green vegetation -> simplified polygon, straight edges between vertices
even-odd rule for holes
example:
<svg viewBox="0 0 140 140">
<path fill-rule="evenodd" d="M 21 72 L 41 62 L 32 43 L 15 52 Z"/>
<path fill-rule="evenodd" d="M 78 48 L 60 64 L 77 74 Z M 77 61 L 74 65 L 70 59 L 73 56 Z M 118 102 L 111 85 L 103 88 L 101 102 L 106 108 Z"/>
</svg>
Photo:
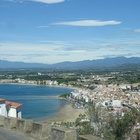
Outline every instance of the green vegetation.
<svg viewBox="0 0 140 140">
<path fill-rule="evenodd" d="M 95 88 L 95 85 L 102 84 L 107 84 L 105 85 L 112 84 L 128 84 L 139 83 L 140 81 L 140 72 L 139 70 L 140 66 L 138 65 L 120 65 L 122 66 L 108 68 L 88 69 L 74 69 L 66 70 L 68 69 L 63 70 L 43 69 L 1 69 L 0 72 L 0 80 L 3 79 L 10 79 L 14 80 L 19 78 L 20 79 L 28 80 L 32 80 L 36 81 L 41 84 L 43 84 L 43 81 L 47 80 L 56 81 L 60 84 L 71 85 L 77 87 L 83 87 L 92 90 Z M 106 80 L 102 80 L 102 78 L 103 78 Z M 97 78 L 99 77 L 103 77 L 101 78 Z"/>
<path fill-rule="evenodd" d="M 140 116 L 137 111 L 138 110 L 133 109 L 130 111 L 125 113 L 123 117 L 122 118 L 118 118 L 114 120 L 112 120 L 111 127 L 111 128 L 108 133 L 109 134 L 107 140 L 124 140 L 127 135 L 130 134 L 132 133 L 130 132 L 134 129 L 133 128 L 137 121 L 140 117 Z"/>
<path fill-rule="evenodd" d="M 93 128 L 91 128 L 90 122 L 86 119 L 86 115 L 84 114 L 85 115 L 80 114 L 78 118 L 76 120 L 75 124 L 77 128 L 77 131 L 79 135 L 89 134 L 93 134 Z"/>
<path fill-rule="evenodd" d="M 138 65 L 123 65 L 121 66 L 109 68 L 91 69 L 85 69 L 81 70 L 77 69 L 73 70 L 60 70 L 38 69 L 21 69 L 17 70 L 13 69 L 9 70 L 0 70 L 0 80 L 13 80 L 13 82 L 19 81 L 16 79 L 21 79 L 29 81 L 29 80 L 34 81 L 38 84 L 43 85 L 47 84 L 45 80 L 52 81 L 57 81 L 56 83 L 63 85 L 70 85 L 76 87 L 85 88 L 90 90 L 94 90 L 98 84 L 109 86 L 109 84 L 115 84 L 119 86 L 119 85 L 124 84 L 129 84 L 140 83 L 140 66 Z M 109 113 L 106 110 L 107 108 L 103 110 L 100 105 L 97 105 L 89 103 L 88 106 L 88 110 L 85 115 L 80 114 L 78 118 L 77 117 L 76 122 L 72 123 L 67 122 L 67 123 L 62 122 L 61 126 L 72 127 L 76 127 L 78 134 L 82 135 L 83 134 L 93 134 L 98 135 L 98 131 L 102 132 L 106 138 L 106 140 L 124 140 L 127 135 L 131 134 L 132 131 L 134 126 L 137 122 L 140 122 L 140 115 L 137 110 L 134 109 L 130 110 L 123 115 L 125 116 L 115 116 L 109 112 L 114 109 L 112 108 L 108 109 Z M 136 129 L 137 140 L 140 140 L 140 130 Z M 66 93 L 59 96 L 59 97 L 63 98 L 67 98 L 70 94 Z M 124 92 L 132 89 L 123 89 Z M 98 130 L 97 131 L 93 128 L 98 128 Z M 101 126 L 105 126 L 102 129 Z M 77 102 L 79 101 L 78 99 Z"/>
<path fill-rule="evenodd" d="M 63 98 L 67 98 L 70 94 L 71 93 L 63 93 L 65 94 L 61 94 L 59 97 Z"/>
<path fill-rule="evenodd" d="M 139 122 L 140 120 L 140 114 L 138 110 L 134 108 L 131 109 L 125 112 L 123 116 L 115 116 L 112 114 L 108 114 L 107 111 L 104 110 L 100 108 L 100 105 L 96 106 L 94 105 L 96 104 L 89 104 L 88 110 L 86 116 L 88 117 L 89 121 L 80 125 L 82 126 L 81 129 L 79 131 L 80 134 L 88 134 L 92 133 L 96 134 L 96 129 L 95 131 L 93 126 L 92 128 L 92 124 L 94 123 L 95 128 L 99 126 L 99 124 L 107 124 L 100 128 L 101 127 L 97 128 L 100 129 L 100 132 L 104 133 L 106 140 L 124 140 L 127 136 L 132 134 L 134 126 L 136 126 L 137 122 Z M 137 140 L 140 140 L 140 129 L 136 130 Z M 84 116 L 80 115 L 78 119 L 77 117 L 77 123 L 79 123 L 81 119 L 83 119 Z M 98 133 L 97 134 L 98 136 Z"/>
</svg>

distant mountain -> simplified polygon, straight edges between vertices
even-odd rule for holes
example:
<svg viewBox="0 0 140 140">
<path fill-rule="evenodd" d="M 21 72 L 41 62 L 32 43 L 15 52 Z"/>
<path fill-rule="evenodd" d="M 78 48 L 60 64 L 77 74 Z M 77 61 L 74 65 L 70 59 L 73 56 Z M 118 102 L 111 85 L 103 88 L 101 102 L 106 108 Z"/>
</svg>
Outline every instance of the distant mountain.
<svg viewBox="0 0 140 140">
<path fill-rule="evenodd" d="M 107 67 L 111 67 L 124 64 L 140 64 L 140 58 L 138 57 L 133 57 L 129 58 L 123 57 L 117 57 L 113 58 L 100 59 L 96 60 L 87 60 L 75 62 L 65 62 L 59 63 L 52 65 L 53 67 L 60 68 L 92 68 Z"/>
<path fill-rule="evenodd" d="M 72 69 L 77 68 L 92 68 L 107 67 L 111 67 L 124 64 L 140 64 L 140 57 L 133 57 L 129 58 L 123 57 L 117 57 L 115 58 L 110 58 L 94 60 L 88 60 L 73 62 L 64 62 L 53 64 L 50 65 L 50 64 L 33 63 L 16 62 L 12 62 L 3 60 L 0 60 L 0 68 L 55 68 L 59 69 L 70 68 Z"/>
<path fill-rule="evenodd" d="M 47 66 L 51 66 L 47 64 L 35 63 L 30 63 L 18 62 L 14 62 L 2 60 L 0 60 L 0 68 L 41 68 L 39 67 L 44 68 L 46 68 Z"/>
</svg>

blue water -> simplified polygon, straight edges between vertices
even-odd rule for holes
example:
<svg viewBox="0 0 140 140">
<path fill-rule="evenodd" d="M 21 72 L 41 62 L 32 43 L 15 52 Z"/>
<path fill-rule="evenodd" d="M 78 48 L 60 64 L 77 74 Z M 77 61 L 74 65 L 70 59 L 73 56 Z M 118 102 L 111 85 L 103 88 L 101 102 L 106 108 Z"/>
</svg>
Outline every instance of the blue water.
<svg viewBox="0 0 140 140">
<path fill-rule="evenodd" d="M 53 87 L 45 86 L 35 86 L 25 85 L 7 84 L 1 84 L 0 87 L 0 97 L 13 102 L 17 102 L 22 104 L 22 117 L 28 119 L 39 120 L 48 119 L 56 116 L 56 114 L 60 108 L 66 104 L 67 104 L 67 102 L 63 100 L 61 100 L 54 98 L 54 97 L 64 93 L 69 93 L 73 90 L 66 88 Z"/>
</svg>

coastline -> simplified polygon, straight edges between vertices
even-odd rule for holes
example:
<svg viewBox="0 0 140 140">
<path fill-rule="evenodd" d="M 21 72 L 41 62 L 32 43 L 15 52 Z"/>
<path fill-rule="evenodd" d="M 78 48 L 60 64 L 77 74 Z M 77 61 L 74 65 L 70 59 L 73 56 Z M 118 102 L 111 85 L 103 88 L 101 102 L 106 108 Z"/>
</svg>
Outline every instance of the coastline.
<svg viewBox="0 0 140 140">
<path fill-rule="evenodd" d="M 67 103 L 68 104 L 66 104 L 59 109 L 52 118 L 47 118 L 47 115 L 46 117 L 44 116 L 40 117 L 38 121 L 35 122 L 45 122 L 43 121 L 47 122 L 45 121 L 54 122 L 52 121 L 57 122 L 62 122 L 62 121 L 66 122 L 70 121 L 68 122 L 75 122 L 76 118 L 80 115 L 78 114 L 84 114 L 85 110 L 84 112 L 84 109 L 76 109 L 72 107 L 72 103 L 67 100 L 66 99 Z M 75 90 L 80 90 L 79 88 L 67 86 L 65 85 L 45 85 L 31 84 L 27 83 L 29 84 L 19 83 L 0 83 L 1 84 L 5 84 L 20 85 L 39 86 L 55 87 L 61 88 L 65 88 Z M 62 98 L 61 98 L 58 96 L 53 96 L 53 98 L 60 100 L 66 100 Z"/>
<path fill-rule="evenodd" d="M 12 83 L 9 82 L 5 83 L 1 83 L 0 81 L 0 84 L 7 84 L 11 85 L 9 84 L 14 85 L 21 85 L 34 86 L 45 86 L 50 87 L 63 88 L 74 90 L 80 90 L 80 88 L 68 86 L 66 85 L 44 85 L 36 84 L 22 83 L 17 83 L 19 82 L 15 83 L 10 82 Z"/>
<path fill-rule="evenodd" d="M 43 120 L 38 121 L 38 122 L 43 123 L 48 122 L 52 123 L 50 122 L 75 122 L 79 115 L 81 114 L 85 114 L 85 110 L 83 109 L 79 109 L 73 108 L 71 103 L 69 103 L 67 104 L 60 108 L 62 109 L 58 110 L 58 112 L 57 112 L 55 117 L 49 119 Z"/>
</svg>

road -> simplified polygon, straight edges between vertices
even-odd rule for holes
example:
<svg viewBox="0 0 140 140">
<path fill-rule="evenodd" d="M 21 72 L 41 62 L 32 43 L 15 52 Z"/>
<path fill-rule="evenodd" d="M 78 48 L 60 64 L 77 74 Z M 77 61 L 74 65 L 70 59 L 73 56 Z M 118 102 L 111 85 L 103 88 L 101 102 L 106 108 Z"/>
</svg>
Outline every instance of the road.
<svg viewBox="0 0 140 140">
<path fill-rule="evenodd" d="M 9 130 L 8 130 L 1 128 L 0 129 L 0 140 L 30 140 L 28 138 L 23 136 L 24 135 L 17 134 L 15 131 L 15 133 Z"/>
</svg>

